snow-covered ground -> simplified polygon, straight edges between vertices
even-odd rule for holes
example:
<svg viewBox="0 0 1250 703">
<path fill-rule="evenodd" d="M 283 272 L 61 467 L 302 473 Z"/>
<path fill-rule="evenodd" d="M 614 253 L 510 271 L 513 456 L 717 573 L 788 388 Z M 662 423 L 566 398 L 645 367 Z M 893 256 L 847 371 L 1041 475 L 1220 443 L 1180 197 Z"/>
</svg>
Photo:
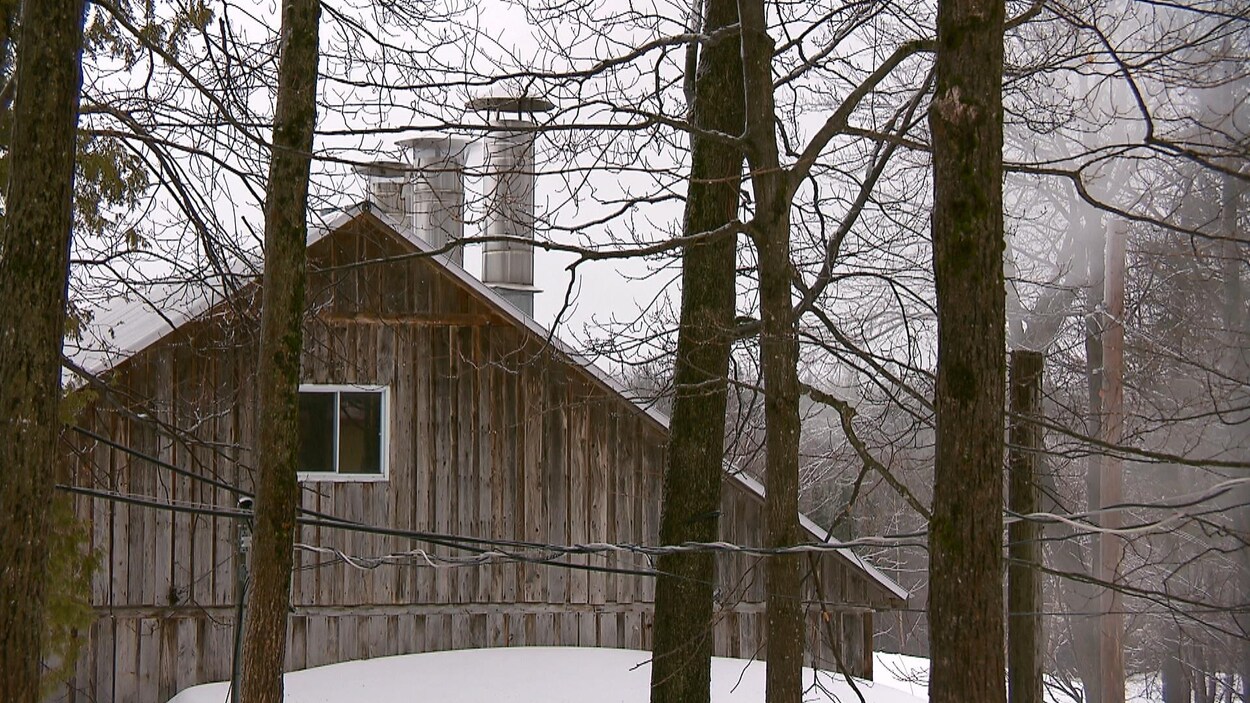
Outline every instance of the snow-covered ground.
<svg viewBox="0 0 1250 703">
<path fill-rule="evenodd" d="M 417 700 L 450 703 L 647 703 L 650 677 L 649 652 L 630 650 L 590 648 L 516 647 L 416 654 L 342 663 L 287 674 L 285 687 L 287 703 L 410 703 Z M 764 663 L 718 657 L 713 660 L 712 703 L 760 703 L 764 702 L 765 670 Z M 867 703 L 918 703 L 922 700 L 895 686 L 909 686 L 899 674 L 903 669 L 883 669 L 883 659 L 877 658 L 876 682 L 857 681 Z M 805 680 L 810 689 L 803 699 L 810 703 L 845 702 L 858 700 L 848 684 L 840 677 L 805 669 Z M 222 703 L 227 700 L 228 684 L 215 682 L 187 689 L 173 698 L 170 703 Z"/>
<path fill-rule="evenodd" d="M 928 700 L 928 684 L 929 660 L 925 658 L 887 653 L 875 653 L 874 658 L 874 678 L 876 682 L 892 687 L 901 689 L 922 700 Z M 1126 703 L 1145 703 L 1162 700 L 1158 676 L 1140 675 L 1129 676 L 1126 682 Z M 1045 693 L 1045 700 L 1049 703 L 1078 703 L 1077 700 L 1064 693 L 1057 687 L 1048 687 Z"/>
<path fill-rule="evenodd" d="M 928 685 L 929 659 L 899 654 L 878 652 L 874 654 L 874 667 L 873 672 L 874 682 L 905 691 L 921 700 L 928 700 Z"/>
<path fill-rule="evenodd" d="M 342 663 L 291 673 L 286 676 L 286 703 L 410 703 L 419 699 L 445 703 L 582 703 L 591 700 L 601 703 L 647 703 L 650 675 L 649 652 L 598 648 L 515 647 L 406 655 Z M 867 703 L 920 703 L 928 700 L 928 659 L 891 653 L 877 653 L 874 657 L 874 682 L 855 680 Z M 763 703 L 765 664 L 730 658 L 713 658 L 712 703 Z M 843 678 L 805 668 L 806 703 L 852 703 L 859 700 Z M 169 703 L 226 703 L 228 684 L 214 683 L 186 689 Z M 1127 700 L 1131 703 L 1160 700 L 1157 681 L 1136 675 L 1127 682 Z M 1073 703 L 1052 689 L 1046 693 L 1049 703 Z"/>
</svg>

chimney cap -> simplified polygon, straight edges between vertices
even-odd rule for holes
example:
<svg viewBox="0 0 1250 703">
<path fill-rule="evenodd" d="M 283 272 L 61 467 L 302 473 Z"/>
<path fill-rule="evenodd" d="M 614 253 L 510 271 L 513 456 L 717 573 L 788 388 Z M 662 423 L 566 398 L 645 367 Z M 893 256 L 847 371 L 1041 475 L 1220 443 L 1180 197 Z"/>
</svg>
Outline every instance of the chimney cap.
<svg viewBox="0 0 1250 703">
<path fill-rule="evenodd" d="M 444 134 L 424 134 L 422 135 L 396 141 L 396 145 L 402 148 L 419 149 L 432 146 L 440 146 L 447 145 L 453 148 L 465 147 L 469 144 L 468 140 L 460 137 Z"/>
<path fill-rule="evenodd" d="M 470 99 L 466 105 L 469 110 L 480 112 L 515 113 L 519 114 L 526 113 L 532 114 L 549 112 L 555 108 L 555 104 L 543 97 L 522 96 L 518 97 L 506 96 L 495 96 Z"/>
<path fill-rule="evenodd" d="M 411 169 L 411 165 L 401 162 L 384 160 L 380 160 L 365 164 L 356 164 L 353 168 L 359 174 L 370 177 L 395 178 L 403 178 Z"/>
</svg>

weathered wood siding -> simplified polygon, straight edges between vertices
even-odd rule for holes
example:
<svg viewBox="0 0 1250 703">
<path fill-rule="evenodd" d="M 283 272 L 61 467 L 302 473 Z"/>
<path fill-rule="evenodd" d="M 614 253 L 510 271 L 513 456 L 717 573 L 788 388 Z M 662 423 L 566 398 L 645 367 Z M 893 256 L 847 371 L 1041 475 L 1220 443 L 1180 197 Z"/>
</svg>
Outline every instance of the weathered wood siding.
<svg viewBox="0 0 1250 703">
<path fill-rule="evenodd" d="M 500 314 L 431 261 L 412 257 L 361 266 L 359 262 L 408 255 L 412 250 L 363 218 L 314 246 L 304 364 L 306 382 L 384 384 L 391 388 L 389 479 L 383 482 L 304 482 L 302 507 L 370 525 L 553 544 L 595 541 L 656 544 L 665 431 L 642 412 Z M 409 565 L 359 569 L 321 553 L 299 551 L 293 585 L 288 665 L 291 669 L 400 653 L 489 646 L 562 645 L 650 648 L 654 585 L 651 578 L 532 564 L 507 564 L 439 569 Z M 91 594 L 99 613 L 67 701 L 159 701 L 188 686 L 229 677 L 235 601 L 235 527 L 230 520 L 82 497 L 78 513 L 90 521 L 93 545 L 104 557 Z M 242 301 L 184 327 L 114 370 L 109 394 L 82 416 L 80 424 L 136 451 L 250 491 L 255 425 L 253 311 Z M 834 650 L 856 674 L 871 674 L 872 607 L 887 604 L 879 588 L 836 556 L 820 559 L 810 621 L 809 652 L 816 665 L 835 669 Z M 233 508 L 237 495 L 68 431 L 78 485 L 190 504 Z M 763 657 L 763 569 L 757 558 L 721 555 L 715 649 L 720 656 Z M 368 557 L 422 548 L 437 553 L 460 553 L 406 539 L 305 525 L 300 542 Z M 722 539 L 762 545 L 763 508 L 755 495 L 727 480 L 723 494 Z M 643 557 L 580 557 L 570 561 L 601 566 L 650 568 Z"/>
</svg>

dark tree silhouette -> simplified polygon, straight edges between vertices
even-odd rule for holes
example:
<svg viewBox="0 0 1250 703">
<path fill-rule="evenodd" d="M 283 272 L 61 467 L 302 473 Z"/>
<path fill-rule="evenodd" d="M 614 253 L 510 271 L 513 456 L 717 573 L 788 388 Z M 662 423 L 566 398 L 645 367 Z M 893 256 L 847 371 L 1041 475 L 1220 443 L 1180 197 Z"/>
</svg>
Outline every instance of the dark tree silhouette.
<svg viewBox="0 0 1250 703">
<path fill-rule="evenodd" d="M 1003 270 L 1004 235 L 1002 193 L 1002 95 L 1004 4 L 1001 0 L 939 0 L 937 22 L 936 87 L 928 118 L 932 134 L 934 197 L 932 231 L 938 326 L 938 352 L 936 382 L 936 450 L 933 514 L 930 523 L 930 641 L 932 661 L 930 696 L 935 703 L 962 701 L 993 703 L 1005 700 L 1003 643 L 1002 544 L 1005 354 L 1005 292 Z"/>
<path fill-rule="evenodd" d="M 244 646 L 245 665 L 240 699 L 249 703 L 280 703 L 283 698 L 282 671 L 285 653 L 295 528 L 299 496 L 297 478 L 299 434 L 298 391 L 300 376 L 305 289 L 308 188 L 316 110 L 320 4 L 317 0 L 286 0 L 282 14 L 282 39 L 271 157 L 265 207 L 265 255 L 258 383 L 258 473 L 252 579 L 249 594 Z"/>
<path fill-rule="evenodd" d="M 686 243 L 682 257 L 682 303 L 674 372 L 675 391 L 664 479 L 660 539 L 663 544 L 717 540 L 723 467 L 728 368 L 732 342 L 735 305 L 736 223 L 738 215 L 743 156 L 737 145 L 693 132 L 690 174 L 683 229 L 686 238 L 715 233 Z M 651 698 L 653 703 L 695 703 L 709 700 L 715 570 L 713 553 L 663 555 L 658 564 Z M 738 24 L 737 0 L 712 0 L 706 4 L 703 32 L 713 37 L 699 55 L 690 120 L 695 127 L 731 135 L 743 132 L 744 105 L 739 34 L 723 30 Z"/>
<path fill-rule="evenodd" d="M 83 0 L 43 0 L 22 3 L 20 22 L 21 53 L 16 72 L 17 87 L 9 154 L 9 177 L 0 252 L 0 563 L 0 698 L 15 703 L 35 703 L 39 698 L 40 656 L 42 652 L 47 565 L 47 537 L 56 458 L 62 338 L 65 328 L 74 177 L 74 162 L 79 100 L 84 9 Z"/>
</svg>

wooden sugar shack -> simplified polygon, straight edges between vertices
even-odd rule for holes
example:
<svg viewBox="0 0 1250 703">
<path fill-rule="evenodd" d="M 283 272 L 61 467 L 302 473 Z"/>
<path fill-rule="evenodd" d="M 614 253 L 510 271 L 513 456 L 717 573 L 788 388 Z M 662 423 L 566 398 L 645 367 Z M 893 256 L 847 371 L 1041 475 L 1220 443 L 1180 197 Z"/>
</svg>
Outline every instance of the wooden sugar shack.
<svg viewBox="0 0 1250 703">
<path fill-rule="evenodd" d="M 515 306 L 516 285 L 505 296 L 434 249 L 408 225 L 366 202 L 312 233 L 301 403 L 303 510 L 390 529 L 555 544 L 597 542 L 657 544 L 667 418 L 630 400 L 613 380 L 560 343 Z M 161 701 L 191 685 L 230 678 L 236 603 L 237 519 L 211 512 L 232 509 L 254 480 L 257 294 L 253 285 L 233 294 L 204 294 L 162 315 L 121 311 L 97 320 L 112 349 L 72 357 L 109 384 L 65 434 L 73 485 L 98 493 L 75 498 L 102 563 L 91 586 L 96 618 L 63 701 Z M 333 552 L 365 558 L 422 549 L 461 557 L 469 553 L 393 535 L 375 535 L 325 525 L 301 527 L 293 585 L 287 667 L 299 669 L 359 658 L 473 647 L 552 645 L 650 648 L 654 582 L 649 576 L 528 563 L 432 568 L 417 561 L 396 565 L 347 564 Z M 873 611 L 901 607 L 906 592 L 848 550 L 822 555 L 808 580 L 808 657 L 815 666 L 872 676 Z M 719 555 L 715 643 L 718 656 L 764 657 L 764 571 L 758 557 Z M 726 475 L 722 494 L 721 539 L 747 545 L 763 545 L 762 488 L 750 478 Z M 627 570 L 651 569 L 645 557 L 566 557 L 562 561 Z M 804 518 L 811 540 L 827 537 Z"/>
</svg>

